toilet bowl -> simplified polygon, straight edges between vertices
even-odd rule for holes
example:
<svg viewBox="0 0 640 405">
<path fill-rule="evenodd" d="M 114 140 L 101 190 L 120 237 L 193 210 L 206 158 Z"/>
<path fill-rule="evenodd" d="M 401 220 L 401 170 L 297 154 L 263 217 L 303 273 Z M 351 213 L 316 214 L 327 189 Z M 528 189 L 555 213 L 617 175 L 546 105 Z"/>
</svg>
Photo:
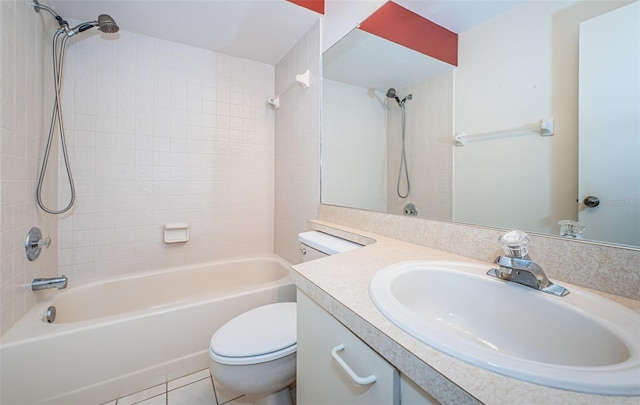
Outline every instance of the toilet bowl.
<svg viewBox="0 0 640 405">
<path fill-rule="evenodd" d="M 221 390 L 229 399 L 245 395 L 240 401 L 251 402 L 256 405 L 288 405 L 292 403 L 288 387 L 295 381 L 296 359 L 296 303 L 284 302 L 257 307 L 234 318 L 217 330 L 211 339 L 209 349 L 211 374 L 217 389 Z"/>
</svg>

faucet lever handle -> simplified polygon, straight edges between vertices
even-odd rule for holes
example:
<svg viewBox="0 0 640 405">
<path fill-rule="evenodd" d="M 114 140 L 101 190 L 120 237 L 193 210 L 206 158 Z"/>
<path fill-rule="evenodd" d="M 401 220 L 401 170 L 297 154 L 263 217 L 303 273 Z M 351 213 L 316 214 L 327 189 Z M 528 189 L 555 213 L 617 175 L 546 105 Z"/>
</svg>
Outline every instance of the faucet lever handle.
<svg viewBox="0 0 640 405">
<path fill-rule="evenodd" d="M 37 242 L 32 242 L 32 247 L 36 247 L 43 248 L 41 247 L 49 248 L 51 244 L 51 237 L 49 236 L 47 236 L 43 238 L 38 240 Z"/>
<path fill-rule="evenodd" d="M 515 258 L 525 258 L 528 254 L 528 245 L 531 239 L 527 233 L 519 230 L 513 230 L 502 235 L 498 238 L 498 242 L 503 249 L 506 255 Z"/>
</svg>

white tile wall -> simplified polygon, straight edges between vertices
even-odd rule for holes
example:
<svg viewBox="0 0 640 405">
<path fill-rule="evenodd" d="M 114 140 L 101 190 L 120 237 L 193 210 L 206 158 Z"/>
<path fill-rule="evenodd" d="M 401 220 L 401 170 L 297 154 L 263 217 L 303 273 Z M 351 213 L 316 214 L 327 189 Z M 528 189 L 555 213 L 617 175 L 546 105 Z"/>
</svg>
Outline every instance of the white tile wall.
<svg viewBox="0 0 640 405">
<path fill-rule="evenodd" d="M 74 281 L 238 256 L 271 253 L 273 244 L 273 204 L 274 114 L 266 100 L 273 95 L 274 67 L 120 30 L 116 38 L 95 34 L 82 36 L 69 46 L 65 76 L 64 96 L 71 157 L 77 192 L 77 202 L 72 212 L 60 218 L 60 270 Z M 190 223 L 190 241 L 185 244 L 163 244 L 163 224 L 172 222 Z M 59 194 L 62 205 L 69 196 L 65 175 L 61 169 Z"/>
<path fill-rule="evenodd" d="M 453 168 L 453 156 L 451 135 L 453 131 L 453 71 L 446 71 L 403 89 L 398 89 L 401 98 L 413 93 L 413 99 L 406 102 L 406 129 L 405 133 L 406 151 L 411 191 L 406 199 L 399 198 L 396 190 L 401 150 L 401 114 L 397 105 L 389 105 L 387 123 L 388 127 L 387 204 L 387 213 L 402 214 L 406 203 L 414 203 L 420 216 L 445 220 L 452 220 Z M 406 191 L 404 172 L 400 184 L 401 193 Z"/>
<path fill-rule="evenodd" d="M 298 252 L 297 234 L 307 229 L 307 220 L 317 217 L 320 198 L 320 163 L 319 159 L 320 131 L 320 22 L 317 22 L 285 56 L 276 66 L 276 90 L 285 89 L 295 79 L 295 75 L 310 69 L 310 87 L 306 90 L 296 87 L 280 98 L 280 108 L 276 111 L 275 170 L 275 237 L 274 252 L 293 264 L 301 261 L 301 256 Z"/>
<path fill-rule="evenodd" d="M 29 0 L 3 0 L 0 8 L 2 27 L 0 77 L 2 95 L 0 127 L 2 131 L 0 215 L 1 320 L 0 333 L 4 332 L 34 304 L 38 296 L 28 289 L 32 278 L 67 274 L 70 282 L 209 260 L 274 252 L 274 209 L 279 223 L 277 234 L 282 257 L 296 262 L 297 245 L 295 235 L 306 228 L 306 221 L 317 216 L 319 173 L 319 23 L 281 61 L 277 82 L 280 88 L 306 69 L 311 69 L 311 88 L 303 95 L 292 92 L 282 101 L 279 146 L 279 197 L 274 204 L 274 110 L 265 101 L 274 94 L 274 67 L 123 31 L 115 36 L 100 36 L 93 30 L 68 43 L 64 74 L 63 109 L 77 197 L 72 212 L 58 217 L 44 214 L 35 207 L 34 192 L 51 105 L 50 39 L 54 26 L 48 15 L 35 13 Z M 53 245 L 34 264 L 25 261 L 22 244 L 28 228 L 36 225 L 53 238 Z M 65 205 L 70 195 L 63 169 L 56 173 L 58 163 L 54 156 L 48 174 L 46 201 Z M 162 241 L 163 224 L 178 221 L 191 223 L 191 240 L 185 244 L 165 245 Z"/>
<path fill-rule="evenodd" d="M 43 214 L 36 209 L 35 200 L 36 181 L 42 148 L 46 137 L 43 132 L 51 104 L 42 94 L 47 91 L 43 87 L 45 67 L 49 60 L 42 48 L 49 43 L 47 29 L 51 28 L 50 21 L 35 13 L 30 2 L 19 0 L 3 0 L 0 4 L 0 21 L 2 33 L 0 37 L 0 85 L 1 93 L 0 112 L 0 183 L 0 334 L 6 332 L 36 301 L 41 294 L 32 292 L 29 287 L 32 279 L 36 277 L 50 277 L 56 275 L 57 249 L 57 221 L 53 217 Z M 24 243 L 28 230 L 37 225 L 45 235 L 51 235 L 54 240 L 51 248 L 43 250 L 39 259 L 34 262 L 27 261 L 24 250 Z M 55 200 L 55 192 L 48 189 L 44 193 Z M 51 171 L 55 180 L 55 158 Z"/>
</svg>

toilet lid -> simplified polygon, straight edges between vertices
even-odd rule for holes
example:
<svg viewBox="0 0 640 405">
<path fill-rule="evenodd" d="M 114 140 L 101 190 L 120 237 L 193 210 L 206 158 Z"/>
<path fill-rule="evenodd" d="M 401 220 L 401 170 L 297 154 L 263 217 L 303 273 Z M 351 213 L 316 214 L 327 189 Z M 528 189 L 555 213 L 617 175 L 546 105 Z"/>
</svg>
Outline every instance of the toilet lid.
<svg viewBox="0 0 640 405">
<path fill-rule="evenodd" d="M 296 338 L 296 302 L 286 302 L 267 305 L 255 308 L 234 318 L 219 328 L 210 340 L 210 352 L 218 357 L 242 358 L 260 356 L 279 351 L 289 352 L 293 350 L 282 350 L 292 347 L 295 352 Z M 283 356 L 266 356 L 277 358 Z"/>
</svg>

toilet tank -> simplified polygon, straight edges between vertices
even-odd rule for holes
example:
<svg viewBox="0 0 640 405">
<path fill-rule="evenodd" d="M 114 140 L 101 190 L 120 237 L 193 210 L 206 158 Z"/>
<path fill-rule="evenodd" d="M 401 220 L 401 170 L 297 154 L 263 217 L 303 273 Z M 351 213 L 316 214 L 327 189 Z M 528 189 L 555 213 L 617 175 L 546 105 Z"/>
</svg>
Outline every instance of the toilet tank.
<svg viewBox="0 0 640 405">
<path fill-rule="evenodd" d="M 300 241 L 300 251 L 302 255 L 302 261 L 306 262 L 331 255 L 354 249 L 362 246 L 362 245 L 331 235 L 318 231 L 301 232 L 298 236 L 298 240 Z"/>
</svg>

